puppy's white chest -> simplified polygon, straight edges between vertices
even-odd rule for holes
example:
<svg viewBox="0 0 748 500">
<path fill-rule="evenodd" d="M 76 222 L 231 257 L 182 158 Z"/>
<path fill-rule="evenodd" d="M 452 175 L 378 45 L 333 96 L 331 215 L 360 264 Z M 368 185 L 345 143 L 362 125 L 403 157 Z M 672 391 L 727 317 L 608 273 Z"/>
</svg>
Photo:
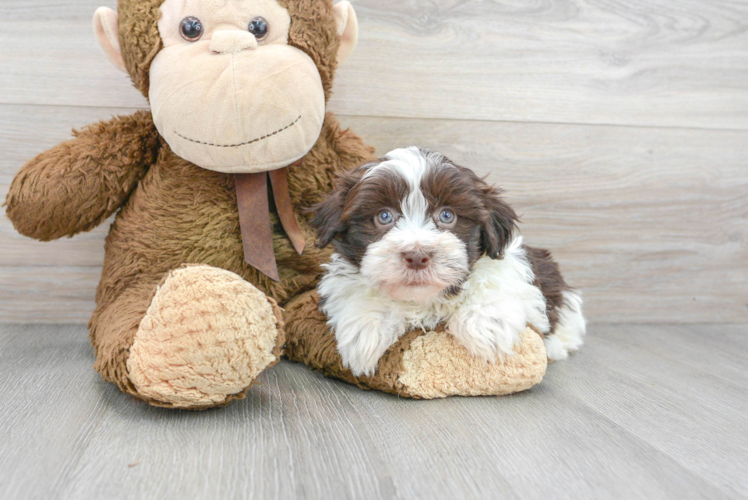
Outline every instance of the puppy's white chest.
<svg viewBox="0 0 748 500">
<path fill-rule="evenodd" d="M 441 323 L 447 321 L 457 308 L 461 297 L 457 295 L 449 298 L 444 297 L 440 297 L 426 304 L 412 303 L 403 302 L 399 304 L 399 314 L 407 325 L 407 330 L 419 329 L 430 330 L 434 329 Z"/>
</svg>

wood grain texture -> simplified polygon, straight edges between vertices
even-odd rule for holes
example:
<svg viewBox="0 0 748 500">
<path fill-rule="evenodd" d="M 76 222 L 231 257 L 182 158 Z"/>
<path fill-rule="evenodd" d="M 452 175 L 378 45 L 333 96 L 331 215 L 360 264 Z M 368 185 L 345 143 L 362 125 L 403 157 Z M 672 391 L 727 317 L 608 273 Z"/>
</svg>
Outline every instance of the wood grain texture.
<svg viewBox="0 0 748 500">
<path fill-rule="evenodd" d="M 101 274 L 101 266 L 0 266 L 0 317 L 4 322 L 21 323 L 52 323 L 61 322 L 86 324 L 94 308 L 95 293 Z"/>
<path fill-rule="evenodd" d="M 748 3 L 731 0 L 645 0 L 545 0 L 532 2 L 460 0 L 424 1 L 354 0 L 362 32 L 357 52 L 340 70 L 330 108 L 343 115 L 525 121 L 748 129 Z M 0 58 L 0 103 L 27 104 L 143 107 L 145 102 L 128 80 L 108 63 L 91 34 L 91 17 L 97 5 L 115 6 L 115 0 L 74 0 L 60 4 L 51 0 L 27 0 L 20 4 L 7 1 L 0 6 L 4 46 Z"/>
<path fill-rule="evenodd" d="M 748 415 L 742 380 L 733 377 L 744 370 L 744 354 L 748 348 L 748 326 L 706 326 L 600 325 L 593 328 L 581 352 L 567 361 L 552 364 L 543 383 L 528 392 L 501 398 L 455 398 L 433 401 L 404 400 L 325 379 L 302 366 L 284 361 L 264 374 L 245 400 L 224 409 L 194 413 L 155 409 L 120 393 L 91 370 L 93 358 L 82 326 L 0 326 L 0 459 L 0 498 L 284 498 L 452 499 L 457 498 L 673 498 L 742 498 L 747 497 Z"/>
<path fill-rule="evenodd" d="M 570 283 L 582 289 L 587 299 L 586 312 L 592 322 L 741 322 L 748 319 L 748 138 L 747 132 L 571 125 L 342 117 L 343 124 L 358 132 L 382 154 L 396 147 L 417 144 L 441 151 L 460 164 L 471 167 L 506 189 L 508 199 L 522 215 L 522 230 L 528 244 L 553 249 Z M 86 321 L 93 306 L 92 299 L 108 223 L 88 234 L 50 243 L 35 242 L 17 234 L 5 217 L 0 220 L 0 316 L 5 321 L 33 322 Z M 79 108 L 0 105 L 0 148 L 7 153 L 0 160 L 0 198 L 4 196 L 18 166 L 39 151 L 68 138 L 70 129 L 129 110 L 112 108 Z M 22 266 L 30 276 L 24 276 L 16 266 Z M 65 290 L 69 279 L 72 291 Z M 29 138 L 36 132 L 40 140 Z"/>
</svg>

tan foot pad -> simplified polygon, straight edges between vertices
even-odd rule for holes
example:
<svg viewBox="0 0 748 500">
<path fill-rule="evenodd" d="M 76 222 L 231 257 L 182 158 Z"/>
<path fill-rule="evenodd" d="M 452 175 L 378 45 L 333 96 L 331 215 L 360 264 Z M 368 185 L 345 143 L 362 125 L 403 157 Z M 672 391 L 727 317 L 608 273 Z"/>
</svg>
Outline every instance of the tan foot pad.
<svg viewBox="0 0 748 500">
<path fill-rule="evenodd" d="M 398 381 L 409 395 L 420 398 L 429 399 L 453 396 L 472 396 L 505 395 L 525 390 L 541 382 L 546 370 L 547 358 L 543 342 L 540 336 L 528 327 L 522 334 L 522 343 L 515 347 L 515 355 L 508 357 L 504 361 L 492 364 L 473 356 L 450 335 L 443 331 L 434 331 L 417 337 L 403 354 L 402 363 L 402 372 Z"/>
<path fill-rule="evenodd" d="M 135 337 L 127 363 L 129 378 L 139 393 L 146 398 L 178 408 L 200 408 L 220 405 L 248 388 L 261 372 L 277 360 L 280 353 L 276 347 L 282 334 L 280 311 L 263 293 L 234 273 L 208 266 L 187 266 L 171 272 L 157 291 Z"/>
</svg>

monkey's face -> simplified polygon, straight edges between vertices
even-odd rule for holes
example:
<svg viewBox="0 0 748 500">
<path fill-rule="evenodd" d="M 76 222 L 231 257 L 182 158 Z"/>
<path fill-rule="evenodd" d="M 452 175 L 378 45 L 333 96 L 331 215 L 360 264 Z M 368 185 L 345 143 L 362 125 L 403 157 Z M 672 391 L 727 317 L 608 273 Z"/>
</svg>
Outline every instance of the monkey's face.
<svg viewBox="0 0 748 500">
<path fill-rule="evenodd" d="M 290 15 L 276 0 L 166 0 L 161 6 L 162 17 L 157 24 L 164 46 L 151 63 L 149 97 L 157 129 L 177 155 L 206 169 L 229 173 L 252 173 L 284 167 L 304 156 L 316 142 L 323 124 L 325 113 L 325 96 L 320 74 L 314 62 L 305 52 L 289 45 Z"/>
</svg>

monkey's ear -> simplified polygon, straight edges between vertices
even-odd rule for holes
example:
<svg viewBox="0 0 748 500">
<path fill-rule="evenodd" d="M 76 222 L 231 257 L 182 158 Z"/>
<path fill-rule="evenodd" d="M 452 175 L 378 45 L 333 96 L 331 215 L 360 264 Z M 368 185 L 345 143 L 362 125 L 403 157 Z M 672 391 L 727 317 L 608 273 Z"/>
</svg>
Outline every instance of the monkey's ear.
<svg viewBox="0 0 748 500">
<path fill-rule="evenodd" d="M 340 45 L 337 55 L 337 60 L 340 65 L 347 59 L 354 50 L 357 44 L 358 38 L 358 23 L 355 11 L 349 1 L 345 0 L 334 5 L 334 12 L 337 25 L 338 34 L 340 38 Z"/>
<path fill-rule="evenodd" d="M 94 32 L 101 47 L 112 64 L 121 71 L 127 72 L 125 64 L 121 54 L 118 35 L 118 15 L 116 11 L 106 7 L 99 7 L 94 14 L 93 24 Z"/>
</svg>

